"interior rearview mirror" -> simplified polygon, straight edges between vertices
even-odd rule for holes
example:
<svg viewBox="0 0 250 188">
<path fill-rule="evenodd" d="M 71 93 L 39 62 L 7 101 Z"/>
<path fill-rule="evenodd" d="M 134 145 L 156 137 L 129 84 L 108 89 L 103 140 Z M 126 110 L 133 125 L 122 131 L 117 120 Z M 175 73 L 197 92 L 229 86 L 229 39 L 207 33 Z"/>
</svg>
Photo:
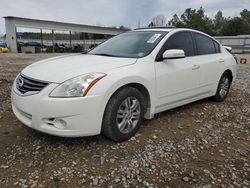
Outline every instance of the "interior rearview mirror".
<svg viewBox="0 0 250 188">
<path fill-rule="evenodd" d="M 185 52 L 183 50 L 179 49 L 168 49 L 170 50 L 166 50 L 163 54 L 162 58 L 165 59 L 169 59 L 180 58 L 184 58 L 185 56 Z"/>
</svg>

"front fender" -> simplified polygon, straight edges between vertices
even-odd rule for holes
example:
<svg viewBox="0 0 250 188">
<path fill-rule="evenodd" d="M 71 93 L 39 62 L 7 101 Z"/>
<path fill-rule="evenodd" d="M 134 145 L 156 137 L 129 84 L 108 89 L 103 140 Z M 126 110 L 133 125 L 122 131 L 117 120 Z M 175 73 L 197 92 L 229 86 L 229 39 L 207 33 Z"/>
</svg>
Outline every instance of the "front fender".
<svg viewBox="0 0 250 188">
<path fill-rule="evenodd" d="M 101 108 L 103 109 L 102 112 L 104 114 L 105 109 L 108 102 L 114 93 L 122 87 L 129 84 L 139 84 L 144 86 L 147 90 L 149 94 L 150 100 L 150 107 L 147 111 L 145 118 L 149 119 L 153 117 L 154 110 L 153 106 L 155 106 L 154 88 L 154 84 L 150 82 L 151 81 L 146 79 L 141 76 L 123 76 L 120 74 L 113 74 L 107 76 L 102 79 L 95 85 L 94 86 L 87 95 L 102 95 L 103 99 Z"/>
</svg>

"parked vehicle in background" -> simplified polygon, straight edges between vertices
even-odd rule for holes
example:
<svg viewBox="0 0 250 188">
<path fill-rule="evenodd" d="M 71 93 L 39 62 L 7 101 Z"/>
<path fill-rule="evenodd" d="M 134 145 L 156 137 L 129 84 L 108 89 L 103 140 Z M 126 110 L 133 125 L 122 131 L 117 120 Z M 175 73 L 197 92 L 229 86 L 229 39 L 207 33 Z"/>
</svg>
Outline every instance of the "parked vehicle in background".
<svg viewBox="0 0 250 188">
<path fill-rule="evenodd" d="M 41 43 L 34 41 L 27 41 L 29 42 L 25 42 L 24 45 L 25 46 L 37 46 L 41 47 L 46 46 L 41 44 Z"/>
<path fill-rule="evenodd" d="M 91 50 L 98 46 L 100 44 L 91 44 L 89 47 L 90 51 Z"/>
<path fill-rule="evenodd" d="M 28 41 L 30 42 L 26 42 L 22 45 L 24 46 L 39 47 L 41 50 L 41 52 L 46 52 L 47 48 L 47 46 L 46 45 L 42 45 L 41 43 L 34 41 Z"/>
<path fill-rule="evenodd" d="M 9 52 L 9 50 L 7 46 L 7 43 L 2 41 L 0 41 L 0 53 L 5 53 Z"/>
<path fill-rule="evenodd" d="M 29 127 L 53 135 L 72 137 L 94 135 L 102 133 L 107 137 L 115 141 L 124 141 L 134 136 L 142 124 L 143 118 L 150 119 L 157 113 L 205 98 L 211 97 L 216 101 L 223 101 L 227 97 L 232 81 L 236 74 L 236 62 L 233 56 L 220 44 L 213 38 L 204 33 L 189 29 L 148 28 L 128 32 L 112 38 L 104 42 L 86 54 L 68 55 L 40 61 L 25 68 L 15 79 L 12 91 L 12 105 L 13 111 L 18 119 Z"/>
<path fill-rule="evenodd" d="M 21 53 L 23 51 L 21 49 L 24 44 L 24 42 L 18 41 L 17 43 L 18 53 Z"/>
</svg>

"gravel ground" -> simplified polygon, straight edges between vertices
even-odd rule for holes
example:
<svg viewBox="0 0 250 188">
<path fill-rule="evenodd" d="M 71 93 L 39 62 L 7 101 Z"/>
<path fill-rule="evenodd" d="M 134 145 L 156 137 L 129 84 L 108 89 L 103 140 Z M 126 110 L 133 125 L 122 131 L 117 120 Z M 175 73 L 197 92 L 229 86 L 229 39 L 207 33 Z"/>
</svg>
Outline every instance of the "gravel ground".
<svg viewBox="0 0 250 188">
<path fill-rule="evenodd" d="M 15 76 L 21 69 L 34 61 L 45 58 L 52 55 L 0 54 L 0 187 L 153 187 L 198 187 L 202 188 L 219 187 L 225 188 L 242 187 L 250 187 L 250 66 L 250 55 L 241 55 L 248 58 L 248 64 L 239 66 L 239 71 L 226 102 L 216 103 L 208 99 L 203 100 L 168 111 L 158 114 L 153 120 L 145 120 L 138 134 L 127 142 L 119 143 L 112 142 L 100 136 L 81 138 L 61 138 L 43 134 L 25 127 L 15 118 L 11 110 L 10 97 L 11 84 Z"/>
</svg>

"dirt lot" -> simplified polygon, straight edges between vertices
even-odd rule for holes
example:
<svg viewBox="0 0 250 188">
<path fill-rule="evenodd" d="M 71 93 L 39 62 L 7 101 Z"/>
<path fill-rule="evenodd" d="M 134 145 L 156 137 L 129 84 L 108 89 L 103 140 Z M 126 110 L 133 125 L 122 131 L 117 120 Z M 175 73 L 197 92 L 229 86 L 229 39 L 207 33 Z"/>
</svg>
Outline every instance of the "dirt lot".
<svg viewBox="0 0 250 188">
<path fill-rule="evenodd" d="M 208 99 L 203 100 L 172 110 L 159 114 L 152 120 L 145 120 L 138 134 L 129 141 L 118 144 L 110 141 L 101 136 L 82 138 L 62 138 L 46 135 L 27 128 L 16 119 L 11 110 L 10 96 L 11 84 L 16 74 L 23 68 L 34 61 L 45 58 L 52 55 L 0 54 L 0 187 L 133 187 L 201 187 L 205 188 L 216 187 L 250 187 L 250 64 L 250 55 L 245 55 L 248 59 L 248 65 L 239 65 L 239 71 L 229 95 L 225 102 L 216 103 Z"/>
</svg>

